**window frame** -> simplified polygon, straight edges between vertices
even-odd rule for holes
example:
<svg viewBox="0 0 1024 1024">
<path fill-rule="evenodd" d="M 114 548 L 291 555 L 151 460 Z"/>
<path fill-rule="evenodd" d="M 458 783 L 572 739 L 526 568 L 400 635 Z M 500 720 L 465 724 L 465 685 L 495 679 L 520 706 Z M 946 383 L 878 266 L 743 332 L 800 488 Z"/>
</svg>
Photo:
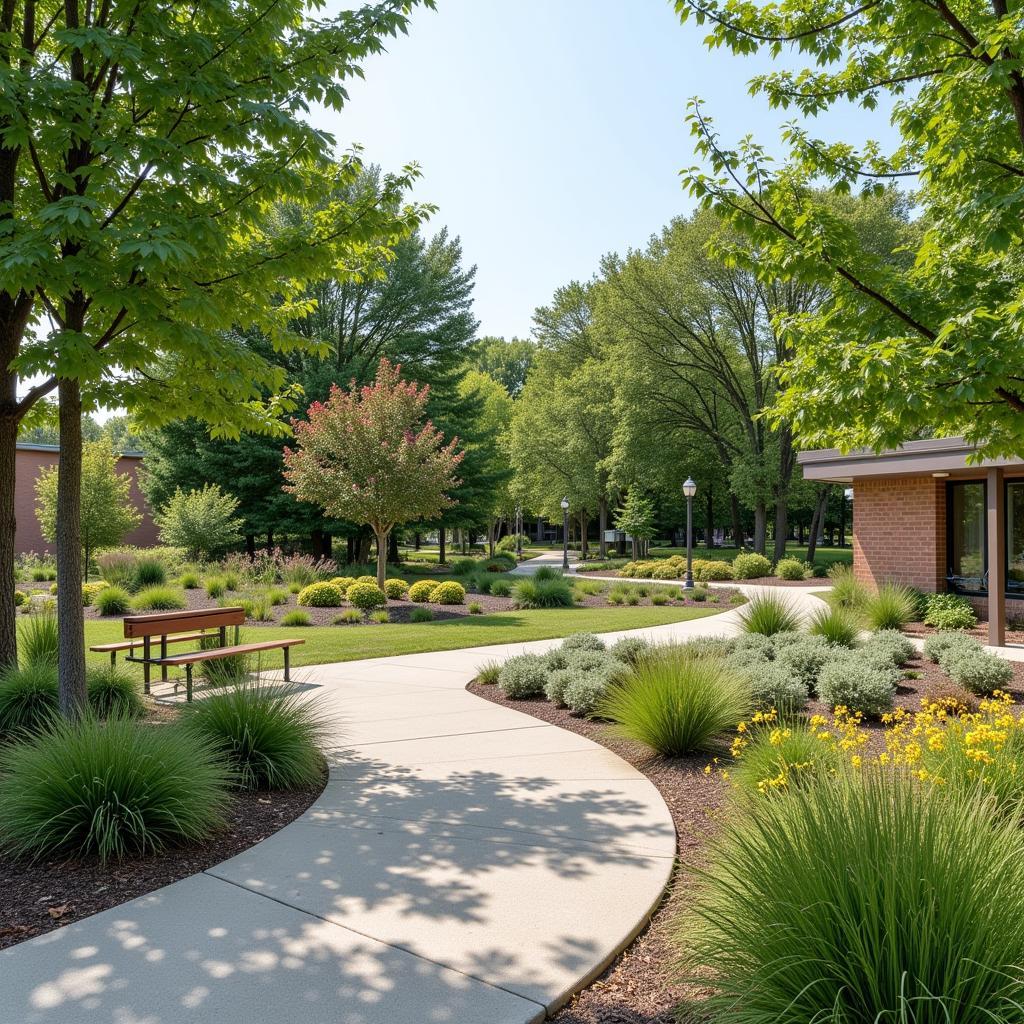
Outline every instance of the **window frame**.
<svg viewBox="0 0 1024 1024">
<path fill-rule="evenodd" d="M 960 480 L 946 480 L 946 570 L 945 577 L 947 591 L 965 596 L 988 597 L 988 585 L 978 589 L 967 589 L 957 585 L 953 578 L 954 518 L 953 512 L 955 488 L 971 485 L 981 487 L 983 504 L 987 509 L 988 497 L 988 483 L 984 477 Z M 988 570 L 989 552 L 988 519 L 986 514 L 982 534 L 982 562 L 983 568 L 981 578 L 985 579 Z M 1006 507 L 1006 481 L 1004 481 L 1004 510 Z M 1008 551 L 1006 557 L 1008 571 Z"/>
</svg>

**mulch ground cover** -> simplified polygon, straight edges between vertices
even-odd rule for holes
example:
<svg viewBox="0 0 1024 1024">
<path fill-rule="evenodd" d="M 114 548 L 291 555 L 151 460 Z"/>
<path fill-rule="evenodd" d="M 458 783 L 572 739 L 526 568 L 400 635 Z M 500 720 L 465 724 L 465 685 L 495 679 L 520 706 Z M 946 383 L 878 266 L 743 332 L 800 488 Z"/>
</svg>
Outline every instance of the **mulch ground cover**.
<svg viewBox="0 0 1024 1024">
<path fill-rule="evenodd" d="M 914 622 L 907 625 L 903 630 L 910 636 L 923 639 L 938 632 L 935 628 L 920 622 Z M 982 644 L 988 644 L 988 624 L 987 620 L 981 620 L 974 627 L 965 631 L 979 640 Z M 1005 634 L 1005 643 L 1015 645 L 1024 645 L 1024 628 L 1012 628 L 1008 625 Z"/>
<path fill-rule="evenodd" d="M 747 585 L 770 586 L 799 588 L 810 587 L 826 587 L 830 585 L 830 581 L 826 578 L 813 577 L 805 580 L 785 580 L 772 576 L 739 580 L 735 582 Z M 625 581 L 633 578 L 624 576 L 617 570 L 604 571 L 579 569 L 576 575 L 593 578 L 620 577 Z M 644 580 L 644 583 L 676 585 L 680 585 L 684 580 Z"/>
<path fill-rule="evenodd" d="M 50 858 L 33 861 L 17 860 L 0 851 L 0 944 L 1 949 L 152 892 L 168 884 L 207 869 L 255 845 L 299 817 L 322 792 L 327 780 L 326 765 L 320 781 L 310 788 L 292 791 L 240 792 L 234 796 L 224 829 L 204 842 L 169 849 L 160 854 L 104 864 L 97 858 Z M 153 717 L 158 720 L 169 720 L 175 713 L 172 709 L 158 708 Z"/>
<path fill-rule="evenodd" d="M 697 1024 L 706 1020 L 700 1006 L 710 989 L 692 984 L 682 984 L 672 976 L 677 953 L 674 933 L 695 879 L 693 873 L 705 865 L 706 843 L 723 821 L 729 786 L 716 775 L 705 776 L 708 754 L 679 758 L 665 758 L 636 743 L 617 736 L 611 725 L 578 717 L 543 700 L 510 701 L 497 686 L 471 683 L 468 689 L 483 698 L 585 736 L 613 751 L 648 777 L 664 799 L 675 823 L 679 862 L 665 897 L 643 933 L 601 975 L 552 1018 L 560 1024 Z M 919 655 L 905 666 L 905 671 L 920 678 L 904 678 L 895 699 L 898 706 L 917 711 L 924 697 L 948 695 L 953 684 L 939 667 Z M 1010 690 L 1019 711 L 1024 709 L 1024 663 L 1014 663 L 1014 682 Z M 868 749 L 875 753 L 884 749 L 884 730 L 880 722 L 865 722 L 862 727 L 869 733 Z M 806 712 L 828 714 L 826 706 L 811 701 Z"/>
</svg>

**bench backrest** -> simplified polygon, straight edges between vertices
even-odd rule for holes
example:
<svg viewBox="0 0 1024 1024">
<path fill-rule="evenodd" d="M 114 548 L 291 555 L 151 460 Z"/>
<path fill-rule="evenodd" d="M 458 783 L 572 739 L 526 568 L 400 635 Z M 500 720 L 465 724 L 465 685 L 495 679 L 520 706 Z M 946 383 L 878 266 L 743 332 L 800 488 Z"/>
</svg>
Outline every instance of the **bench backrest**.
<svg viewBox="0 0 1024 1024">
<path fill-rule="evenodd" d="M 213 628 L 243 625 L 245 620 L 245 610 L 240 607 L 220 608 L 163 612 L 141 615 L 125 616 L 124 621 L 124 637 L 129 638 L 170 635 L 177 633 Z"/>
</svg>

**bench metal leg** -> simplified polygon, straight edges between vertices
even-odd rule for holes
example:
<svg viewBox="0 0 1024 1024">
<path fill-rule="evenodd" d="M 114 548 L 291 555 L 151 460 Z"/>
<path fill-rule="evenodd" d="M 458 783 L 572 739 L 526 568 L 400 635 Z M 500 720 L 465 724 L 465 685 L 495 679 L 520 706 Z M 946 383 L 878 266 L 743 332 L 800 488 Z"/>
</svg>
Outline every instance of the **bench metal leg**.
<svg viewBox="0 0 1024 1024">
<path fill-rule="evenodd" d="M 166 635 L 161 636 L 160 649 L 160 655 L 161 659 L 165 659 L 167 656 L 167 639 Z M 168 678 L 168 668 L 166 664 L 161 664 L 161 680 L 166 682 Z"/>
<path fill-rule="evenodd" d="M 151 645 L 150 638 L 147 636 L 144 641 L 143 647 L 144 667 L 144 694 L 150 694 L 150 677 L 151 667 L 149 663 L 151 655 Z"/>
<path fill-rule="evenodd" d="M 284 681 L 290 681 L 290 675 L 289 654 L 290 650 L 287 646 L 283 648 L 284 664 Z"/>
<path fill-rule="evenodd" d="M 116 668 L 116 651 L 110 651 L 110 657 L 111 669 Z"/>
<path fill-rule="evenodd" d="M 191 703 L 193 694 L 193 667 L 190 663 L 185 666 L 186 672 L 186 701 Z"/>
</svg>

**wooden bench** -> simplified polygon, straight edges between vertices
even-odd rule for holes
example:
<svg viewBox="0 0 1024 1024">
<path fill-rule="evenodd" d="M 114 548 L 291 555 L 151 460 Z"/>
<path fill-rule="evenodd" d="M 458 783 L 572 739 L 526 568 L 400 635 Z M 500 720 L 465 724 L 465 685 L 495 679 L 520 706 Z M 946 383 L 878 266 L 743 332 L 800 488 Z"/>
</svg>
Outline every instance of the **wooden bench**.
<svg viewBox="0 0 1024 1024">
<path fill-rule="evenodd" d="M 284 680 L 290 681 L 289 651 L 291 647 L 304 643 L 304 639 L 284 639 L 239 644 L 239 627 L 245 622 L 245 610 L 240 607 L 178 611 L 129 616 L 124 619 L 125 642 L 91 646 L 90 651 L 109 652 L 114 665 L 118 651 L 128 651 L 124 660 L 143 664 L 145 693 L 150 693 L 151 666 L 158 665 L 161 669 L 161 678 L 166 681 L 168 667 L 180 666 L 185 668 L 187 701 L 192 701 L 194 664 L 266 650 L 282 649 L 284 658 Z M 178 643 L 200 641 L 210 636 L 218 638 L 219 647 L 170 655 L 167 647 Z M 230 646 L 227 641 L 227 627 L 234 628 L 234 643 Z M 135 654 L 141 644 L 141 657 Z"/>
</svg>

